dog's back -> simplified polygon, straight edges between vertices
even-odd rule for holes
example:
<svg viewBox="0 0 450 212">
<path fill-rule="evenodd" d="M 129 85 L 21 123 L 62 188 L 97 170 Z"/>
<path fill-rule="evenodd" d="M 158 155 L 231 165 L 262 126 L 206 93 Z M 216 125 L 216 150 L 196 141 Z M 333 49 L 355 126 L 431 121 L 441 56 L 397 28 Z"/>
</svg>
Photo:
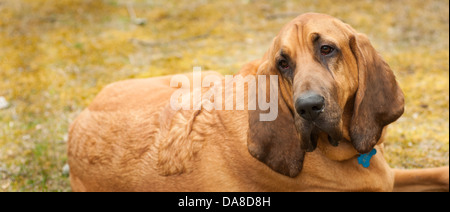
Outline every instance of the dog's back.
<svg viewBox="0 0 450 212">
<path fill-rule="evenodd" d="M 195 182 L 185 183 L 191 172 L 187 170 L 193 166 L 195 154 L 201 149 L 202 142 L 195 139 L 195 135 L 192 131 L 192 125 L 195 117 L 201 111 L 187 110 L 172 110 L 170 104 L 170 97 L 178 88 L 169 87 L 172 76 L 145 79 L 139 79 L 117 82 L 109 85 L 100 92 L 91 105 L 80 114 L 70 127 L 68 146 L 68 152 L 71 184 L 74 191 L 97 191 L 110 190 L 127 191 L 152 190 L 150 191 L 190 190 L 197 187 Z M 184 188 L 176 183 L 182 172 L 184 184 L 190 188 Z M 204 72 L 203 77 L 213 74 L 220 76 L 220 74 L 213 72 Z M 192 75 L 185 75 L 192 81 Z M 174 183 L 160 184 L 161 181 Z"/>
</svg>

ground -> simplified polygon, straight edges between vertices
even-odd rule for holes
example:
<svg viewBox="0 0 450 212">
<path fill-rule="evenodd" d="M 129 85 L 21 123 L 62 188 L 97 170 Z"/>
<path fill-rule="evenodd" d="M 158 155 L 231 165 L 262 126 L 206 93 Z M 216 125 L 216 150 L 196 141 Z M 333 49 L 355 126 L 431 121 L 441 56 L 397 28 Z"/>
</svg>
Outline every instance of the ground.
<svg viewBox="0 0 450 212">
<path fill-rule="evenodd" d="M 0 109 L 0 191 L 70 191 L 69 179 L 62 171 L 67 160 L 66 147 L 68 126 L 106 84 L 127 78 L 141 78 L 192 71 L 193 66 L 202 66 L 203 70 L 214 70 L 226 74 L 235 73 L 247 62 L 261 57 L 267 49 L 272 39 L 284 24 L 301 13 L 310 12 L 326 13 L 336 17 L 351 25 L 357 30 L 368 35 L 375 47 L 392 67 L 405 94 L 406 100 L 405 114 L 389 128 L 386 142 L 386 157 L 391 167 L 404 168 L 418 168 L 448 165 L 449 161 L 449 1 L 405 0 L 401 1 L 377 0 L 356 1 L 340 0 L 291 0 L 287 1 L 251 0 L 184 1 L 170 0 L 161 1 L 89 0 L 0 0 L 0 94 L 8 103 L 8 107 Z"/>
</svg>

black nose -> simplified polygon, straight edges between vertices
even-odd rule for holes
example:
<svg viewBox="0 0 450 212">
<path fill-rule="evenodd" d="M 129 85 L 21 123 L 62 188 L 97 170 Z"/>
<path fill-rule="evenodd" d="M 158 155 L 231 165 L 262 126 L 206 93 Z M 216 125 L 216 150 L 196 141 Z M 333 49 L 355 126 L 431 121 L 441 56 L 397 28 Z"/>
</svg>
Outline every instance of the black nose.
<svg viewBox="0 0 450 212">
<path fill-rule="evenodd" d="M 305 119 L 309 121 L 311 121 L 315 120 L 324 109 L 325 104 L 325 100 L 324 97 L 316 93 L 313 92 L 309 92 L 304 94 L 299 97 L 298 98 L 295 103 L 295 107 L 298 114 Z"/>
</svg>

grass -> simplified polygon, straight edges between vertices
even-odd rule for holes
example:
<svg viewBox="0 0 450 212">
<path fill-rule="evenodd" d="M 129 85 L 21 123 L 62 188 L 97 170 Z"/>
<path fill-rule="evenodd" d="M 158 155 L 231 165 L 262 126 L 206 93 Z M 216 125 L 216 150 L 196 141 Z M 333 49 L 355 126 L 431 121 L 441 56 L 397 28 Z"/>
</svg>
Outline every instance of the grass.
<svg viewBox="0 0 450 212">
<path fill-rule="evenodd" d="M 310 0 L 287 1 L 217 0 L 207 4 L 201 0 L 185 1 L 167 0 L 162 2 L 134 0 L 130 4 L 117 0 L 0 0 L 0 96 L 5 97 L 10 104 L 8 108 L 0 110 L 0 191 L 70 191 L 69 178 L 61 173 L 67 159 L 66 152 L 67 130 L 69 125 L 80 111 L 87 106 L 103 86 L 111 82 L 131 78 L 140 78 L 191 71 L 193 66 L 200 65 L 204 69 L 215 70 L 225 74 L 234 73 L 246 62 L 261 57 L 280 28 L 298 14 L 311 11 L 326 13 L 344 20 L 360 32 L 366 33 L 394 70 L 406 97 L 406 110 L 404 115 L 390 127 L 386 142 L 386 157 L 391 167 L 414 168 L 448 165 L 449 155 L 449 1 L 406 0 L 402 1 L 357 1 L 331 0 L 316 1 Z M 135 24 L 128 12 L 129 5 L 133 8 L 138 18 L 142 18 L 147 22 L 142 25 Z"/>
</svg>

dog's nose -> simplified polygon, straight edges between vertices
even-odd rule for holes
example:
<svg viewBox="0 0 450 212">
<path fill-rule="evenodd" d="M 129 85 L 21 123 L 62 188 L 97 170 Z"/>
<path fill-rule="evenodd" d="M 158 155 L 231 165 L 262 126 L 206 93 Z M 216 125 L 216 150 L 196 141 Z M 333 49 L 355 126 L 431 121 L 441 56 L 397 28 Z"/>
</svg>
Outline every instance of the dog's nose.
<svg viewBox="0 0 450 212">
<path fill-rule="evenodd" d="M 298 114 L 305 119 L 309 121 L 311 121 L 315 120 L 324 109 L 325 104 L 325 100 L 324 97 L 316 93 L 312 92 L 308 92 L 298 97 L 295 103 L 295 107 Z"/>
</svg>

